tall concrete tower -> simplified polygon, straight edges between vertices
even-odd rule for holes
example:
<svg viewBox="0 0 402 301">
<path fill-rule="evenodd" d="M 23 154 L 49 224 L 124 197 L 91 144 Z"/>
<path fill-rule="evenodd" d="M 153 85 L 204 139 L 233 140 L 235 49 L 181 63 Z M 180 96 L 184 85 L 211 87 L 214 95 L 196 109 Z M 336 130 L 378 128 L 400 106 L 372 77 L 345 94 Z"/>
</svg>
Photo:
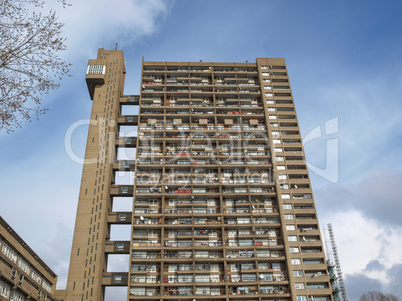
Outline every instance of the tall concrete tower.
<svg viewBox="0 0 402 301">
<path fill-rule="evenodd" d="M 285 60 L 276 58 L 257 58 L 255 63 L 181 62 L 143 62 L 140 96 L 124 96 L 123 91 L 125 70 L 123 52 L 100 49 L 96 60 L 90 60 L 86 78 L 93 105 L 82 180 L 66 295 L 66 300 L 103 300 L 105 286 L 126 286 L 128 300 L 244 300 L 323 301 L 332 300 L 332 292 L 297 118 Z M 129 254 L 128 272 L 111 272 L 107 270 L 107 257 L 113 254 Z M 131 224 L 130 241 L 110 241 L 110 229 L 115 224 Z M 120 212 L 114 210 L 113 203 L 119 198 L 130 198 L 131 210 Z M 116 182 L 116 174 L 134 174 L 134 183 L 122 185 Z M 121 126 L 130 127 L 139 134 L 134 137 L 118 137 Z M 138 115 L 123 115 L 122 106 L 138 106 Z M 133 148 L 136 154 L 135 158 L 118 156 L 129 148 Z"/>
</svg>

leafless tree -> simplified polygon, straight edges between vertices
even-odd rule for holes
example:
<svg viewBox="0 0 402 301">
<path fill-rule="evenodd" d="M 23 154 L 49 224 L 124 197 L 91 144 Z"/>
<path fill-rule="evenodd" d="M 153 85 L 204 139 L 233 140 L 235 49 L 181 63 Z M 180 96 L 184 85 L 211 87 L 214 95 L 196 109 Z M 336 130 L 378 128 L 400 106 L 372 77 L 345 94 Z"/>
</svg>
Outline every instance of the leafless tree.
<svg viewBox="0 0 402 301">
<path fill-rule="evenodd" d="M 59 57 L 60 52 L 66 49 L 65 40 L 62 36 L 63 23 L 58 22 L 58 17 L 55 12 L 51 10 L 43 14 L 44 9 L 42 0 L 0 0 L 0 131 L 4 130 L 10 132 L 21 125 L 22 120 L 31 120 L 32 115 L 38 117 L 47 111 L 42 104 L 42 97 L 58 87 L 63 76 L 69 74 L 69 64 Z M 62 0 L 60 4 L 66 7 L 67 3 Z"/>
<path fill-rule="evenodd" d="M 391 294 L 384 294 L 380 292 L 376 291 L 371 291 L 369 292 L 364 294 L 360 297 L 359 301 L 400 301 L 401 299 Z"/>
</svg>

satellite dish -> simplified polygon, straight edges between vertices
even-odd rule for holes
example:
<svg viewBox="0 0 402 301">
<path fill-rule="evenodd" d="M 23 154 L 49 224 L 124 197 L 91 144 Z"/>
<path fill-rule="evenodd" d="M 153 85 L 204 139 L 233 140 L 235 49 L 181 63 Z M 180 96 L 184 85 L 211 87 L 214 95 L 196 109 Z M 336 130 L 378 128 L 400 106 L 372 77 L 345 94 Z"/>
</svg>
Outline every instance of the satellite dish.
<svg viewBox="0 0 402 301">
<path fill-rule="evenodd" d="M 194 196 L 192 194 L 191 199 L 194 199 Z"/>
<path fill-rule="evenodd" d="M 259 275 L 262 280 L 264 278 L 264 274 L 261 274 Z"/>
<path fill-rule="evenodd" d="M 168 190 L 168 186 L 165 186 L 165 189 Z"/>
<path fill-rule="evenodd" d="M 140 216 L 140 220 L 142 220 L 143 222 L 144 218 L 143 216 L 142 216 Z"/>
</svg>

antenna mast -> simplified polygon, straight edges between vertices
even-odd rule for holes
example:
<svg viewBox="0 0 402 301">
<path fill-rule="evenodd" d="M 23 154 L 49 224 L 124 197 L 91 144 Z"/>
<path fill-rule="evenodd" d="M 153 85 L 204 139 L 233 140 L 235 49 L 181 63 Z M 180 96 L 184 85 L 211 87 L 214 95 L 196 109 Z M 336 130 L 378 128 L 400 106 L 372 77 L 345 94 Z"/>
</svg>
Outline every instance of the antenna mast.
<svg viewBox="0 0 402 301">
<path fill-rule="evenodd" d="M 333 268 L 337 269 L 336 270 L 336 277 L 331 277 L 334 281 L 335 282 L 336 281 L 339 286 L 340 298 L 336 298 L 337 292 L 337 287 L 333 288 L 334 290 L 334 300 L 348 301 L 344 284 L 343 277 L 336 245 L 332 226 L 331 222 L 327 224 L 328 230 L 327 228 L 328 232 L 329 235 L 334 263 L 332 263 L 330 258 L 328 258 L 329 263 L 328 265 L 328 269 L 331 275 L 331 271 L 333 274 Z M 327 252 L 330 253 L 330 251 Z"/>
</svg>

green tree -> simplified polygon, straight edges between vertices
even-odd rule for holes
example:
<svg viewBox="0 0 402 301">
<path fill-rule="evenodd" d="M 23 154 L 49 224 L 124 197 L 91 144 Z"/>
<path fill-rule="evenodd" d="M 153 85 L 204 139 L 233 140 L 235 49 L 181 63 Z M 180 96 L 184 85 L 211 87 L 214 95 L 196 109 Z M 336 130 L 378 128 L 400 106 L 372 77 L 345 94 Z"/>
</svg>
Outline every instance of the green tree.
<svg viewBox="0 0 402 301">
<path fill-rule="evenodd" d="M 40 0 L 0 0 L 0 129 L 9 132 L 20 126 L 23 119 L 30 120 L 34 115 L 38 118 L 48 110 L 42 105 L 42 97 L 58 87 L 63 76 L 69 74 L 69 64 L 59 57 L 60 52 L 66 49 L 65 40 L 62 36 L 63 23 L 58 22 L 58 17 L 55 12 L 51 10 L 44 14 L 40 11 L 44 11 L 44 3 Z M 67 5 L 64 1 L 59 1 L 63 6 Z"/>
</svg>

